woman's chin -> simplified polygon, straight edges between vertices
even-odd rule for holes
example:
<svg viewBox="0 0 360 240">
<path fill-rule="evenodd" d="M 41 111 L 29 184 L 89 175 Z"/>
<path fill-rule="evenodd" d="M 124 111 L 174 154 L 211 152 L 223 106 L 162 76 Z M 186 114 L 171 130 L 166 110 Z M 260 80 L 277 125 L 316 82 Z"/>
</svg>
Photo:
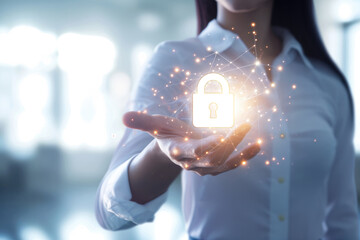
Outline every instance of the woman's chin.
<svg viewBox="0 0 360 240">
<path fill-rule="evenodd" d="M 263 4 L 267 2 L 269 0 L 256 0 L 245 2 L 247 1 L 238 1 L 222 0 L 218 0 L 216 1 L 229 11 L 235 13 L 245 13 L 254 11 L 260 8 Z"/>
</svg>

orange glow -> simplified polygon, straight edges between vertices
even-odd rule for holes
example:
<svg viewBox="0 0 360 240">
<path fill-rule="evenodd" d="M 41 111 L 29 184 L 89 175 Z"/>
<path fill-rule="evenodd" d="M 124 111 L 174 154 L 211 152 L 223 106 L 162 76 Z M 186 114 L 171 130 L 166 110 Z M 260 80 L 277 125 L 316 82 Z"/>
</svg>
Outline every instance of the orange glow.
<svg viewBox="0 0 360 240">
<path fill-rule="evenodd" d="M 176 149 L 173 149 L 173 154 L 176 155 L 179 153 L 178 149 L 174 148 Z"/>
</svg>

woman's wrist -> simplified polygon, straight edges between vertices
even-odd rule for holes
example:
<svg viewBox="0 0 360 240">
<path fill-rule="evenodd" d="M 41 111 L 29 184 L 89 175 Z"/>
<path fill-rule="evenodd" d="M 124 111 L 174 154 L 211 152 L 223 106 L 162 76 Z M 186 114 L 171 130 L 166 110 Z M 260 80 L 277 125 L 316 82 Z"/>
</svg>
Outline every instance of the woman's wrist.
<svg viewBox="0 0 360 240">
<path fill-rule="evenodd" d="M 160 148 L 158 144 L 156 139 L 153 140 L 153 141 L 149 143 L 147 151 L 148 151 L 149 157 L 154 163 L 155 164 L 159 164 L 165 166 L 163 167 L 168 167 L 181 170 L 181 167 L 172 162 L 168 157 Z"/>
<path fill-rule="evenodd" d="M 157 143 L 156 139 L 148 144 L 146 148 L 138 155 L 134 158 L 129 167 L 129 182 L 132 195 L 132 200 L 141 204 L 148 202 L 164 193 L 179 174 L 182 168 L 175 164 L 162 152 Z"/>
</svg>

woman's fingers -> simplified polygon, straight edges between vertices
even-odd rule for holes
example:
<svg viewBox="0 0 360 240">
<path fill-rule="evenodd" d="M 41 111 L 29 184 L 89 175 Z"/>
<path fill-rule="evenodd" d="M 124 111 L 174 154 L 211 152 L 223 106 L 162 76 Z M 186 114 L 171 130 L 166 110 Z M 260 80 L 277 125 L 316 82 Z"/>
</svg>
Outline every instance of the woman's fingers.
<svg viewBox="0 0 360 240">
<path fill-rule="evenodd" d="M 175 118 L 170 117 L 161 115 L 152 115 L 146 114 L 139 112 L 132 111 L 124 114 L 123 118 L 123 122 L 127 127 L 136 129 L 148 132 L 155 137 L 162 135 L 177 136 L 186 136 L 195 138 L 199 137 L 200 133 L 184 122 Z"/>
<path fill-rule="evenodd" d="M 207 154 L 218 145 L 221 143 L 222 136 L 212 135 L 201 139 L 196 140 L 197 142 L 194 147 L 195 150 L 194 151 L 196 155 L 196 156 L 200 157 L 206 154 Z"/>
<path fill-rule="evenodd" d="M 195 153 L 199 156 L 201 156 L 209 153 L 213 153 L 217 151 L 221 151 L 223 156 L 227 155 L 227 156 L 231 154 L 239 143 L 240 143 L 251 128 L 251 125 L 247 123 L 244 123 L 229 133 L 228 136 L 224 137 L 217 135 L 213 135 L 206 138 L 202 139 L 199 145 L 195 149 Z M 215 157 L 218 159 L 219 155 Z"/>
<path fill-rule="evenodd" d="M 217 146 L 212 150 L 211 154 L 211 159 L 213 164 L 219 166 L 223 164 L 230 155 L 236 148 L 237 146 L 243 139 L 250 129 L 252 125 L 245 123 L 235 129 Z"/>
<path fill-rule="evenodd" d="M 130 112 L 126 112 L 123 116 L 123 122 L 126 126 L 130 128 L 142 130 L 142 131 L 153 132 L 159 124 L 154 120 L 153 116 L 139 112 L 132 111 Z"/>
<path fill-rule="evenodd" d="M 224 140 L 223 145 L 228 146 L 232 146 L 233 148 L 231 152 L 233 151 L 236 146 L 240 143 L 251 128 L 251 125 L 247 123 L 244 123 L 230 132 L 229 136 Z"/>
<path fill-rule="evenodd" d="M 224 172 L 231 170 L 239 166 L 243 161 L 247 161 L 251 159 L 257 155 L 261 149 L 259 144 L 257 143 L 255 143 L 243 150 L 242 152 L 231 158 L 227 161 L 224 163 L 224 167 L 221 171 L 221 173 Z"/>
<path fill-rule="evenodd" d="M 243 161 L 247 161 L 253 158 L 259 153 L 260 149 L 260 144 L 256 143 L 245 149 L 237 155 L 231 158 L 220 166 L 215 166 L 211 163 L 207 161 L 201 159 L 197 160 L 193 159 L 186 159 L 180 162 L 181 166 L 186 170 L 190 170 L 196 173 L 201 176 L 208 175 L 212 175 L 214 176 L 226 172 L 235 168 L 241 165 Z"/>
</svg>

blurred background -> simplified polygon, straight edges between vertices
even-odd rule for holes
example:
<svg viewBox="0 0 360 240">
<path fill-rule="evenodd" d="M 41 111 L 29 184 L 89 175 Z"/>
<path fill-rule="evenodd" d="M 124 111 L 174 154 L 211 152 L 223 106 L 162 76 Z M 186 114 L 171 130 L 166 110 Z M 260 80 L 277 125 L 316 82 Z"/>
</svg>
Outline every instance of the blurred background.
<svg viewBox="0 0 360 240">
<path fill-rule="evenodd" d="M 181 195 L 179 178 L 171 187 L 168 200 L 158 213 L 154 222 L 145 224 L 133 229 L 117 232 L 103 231 L 95 221 L 94 210 L 95 191 L 106 170 L 124 129 L 121 123 L 121 117 L 132 89 L 157 43 L 166 40 L 179 40 L 196 35 L 195 5 L 193 0 L 172 1 L 166 0 L 31 0 L 1 0 L 0 5 L 0 240 L 99 239 L 187 239 L 181 212 Z M 357 188 L 360 195 L 360 67 L 360 0 L 315 0 L 318 21 L 321 32 L 330 53 L 347 76 L 353 92 L 357 114 L 355 142 L 357 153 Z"/>
</svg>

